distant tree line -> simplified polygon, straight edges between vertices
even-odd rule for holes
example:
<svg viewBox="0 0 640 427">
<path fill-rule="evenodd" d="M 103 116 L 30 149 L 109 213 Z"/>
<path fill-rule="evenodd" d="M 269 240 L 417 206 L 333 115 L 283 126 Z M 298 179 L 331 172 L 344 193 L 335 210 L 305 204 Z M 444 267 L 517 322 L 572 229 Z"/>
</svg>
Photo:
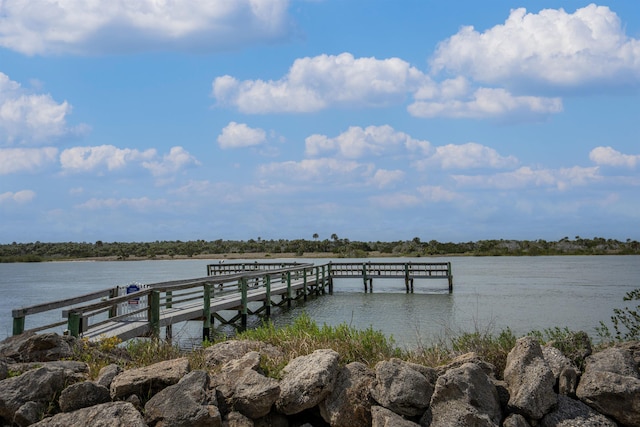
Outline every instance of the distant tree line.
<svg viewBox="0 0 640 427">
<path fill-rule="evenodd" d="M 41 242 L 0 244 L 0 262 L 33 262 L 55 260 L 97 258 L 113 258 L 121 260 L 205 256 L 203 255 L 246 254 L 247 258 L 259 253 L 275 257 L 285 254 L 293 254 L 297 256 L 329 253 L 337 257 L 399 256 L 425 256 L 458 255 L 481 256 L 510 256 L 640 254 L 640 242 L 629 239 L 625 241 L 595 237 L 590 239 L 577 236 L 573 239 L 565 237 L 557 241 L 535 240 L 485 240 L 457 243 L 448 242 L 444 243 L 435 240 L 423 241 L 418 237 L 406 241 L 376 242 L 351 241 L 333 234 L 330 239 L 320 240 L 318 234 L 314 232 L 312 240 L 302 239 L 289 240 L 283 239 L 273 239 L 265 240 L 261 238 L 245 240 L 185 241 L 127 242 L 67 242 L 45 243 Z"/>
</svg>

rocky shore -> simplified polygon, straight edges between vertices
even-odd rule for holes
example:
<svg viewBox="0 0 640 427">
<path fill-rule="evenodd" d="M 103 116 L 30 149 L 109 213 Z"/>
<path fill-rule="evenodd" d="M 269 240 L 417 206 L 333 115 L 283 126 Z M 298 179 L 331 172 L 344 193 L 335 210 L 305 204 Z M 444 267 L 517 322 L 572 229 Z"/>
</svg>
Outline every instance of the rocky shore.
<svg viewBox="0 0 640 427">
<path fill-rule="evenodd" d="M 341 365 L 339 354 L 331 349 L 318 350 L 290 361 L 283 370 L 280 380 L 268 377 L 260 371 L 260 360 L 280 354 L 280 349 L 258 341 L 226 341 L 205 349 L 206 369 L 192 370 L 186 357 L 124 371 L 116 364 L 105 366 L 95 380 L 89 380 L 87 363 L 69 360 L 73 355 L 74 339 L 53 334 L 14 336 L 0 343 L 0 425 L 5 426 L 73 427 L 86 426 L 122 427 L 215 426 L 243 427 L 258 426 L 380 426 L 398 427 L 423 426 L 640 426 L 640 342 L 622 343 L 593 354 L 585 353 L 580 368 L 553 346 L 542 346 L 532 337 L 520 338 L 508 356 L 505 371 L 496 376 L 495 368 L 471 353 L 460 356 L 446 366 L 428 367 L 395 359 L 379 362 L 372 369 L 358 362 Z"/>
</svg>

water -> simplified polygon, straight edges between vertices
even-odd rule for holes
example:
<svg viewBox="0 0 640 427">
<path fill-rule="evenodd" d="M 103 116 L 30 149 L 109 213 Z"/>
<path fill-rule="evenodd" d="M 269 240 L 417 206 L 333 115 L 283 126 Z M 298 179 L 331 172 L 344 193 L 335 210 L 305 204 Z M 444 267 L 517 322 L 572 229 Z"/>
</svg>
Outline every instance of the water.
<svg viewBox="0 0 640 427">
<path fill-rule="evenodd" d="M 296 303 L 292 309 L 273 309 L 275 324 L 286 324 L 302 312 L 306 312 L 320 324 L 336 325 L 346 323 L 358 328 L 371 327 L 393 337 L 398 345 L 408 348 L 429 344 L 456 333 L 475 330 L 497 332 L 509 326 L 516 335 L 556 326 L 585 331 L 597 339 L 596 328 L 600 321 L 608 321 L 614 309 L 625 305 L 622 299 L 626 292 L 640 287 L 640 256 L 564 256 L 560 257 L 476 257 L 430 258 L 386 258 L 378 261 L 452 262 L 455 290 L 449 295 L 447 280 L 416 280 L 414 294 L 404 293 L 404 280 L 374 279 L 374 293 L 364 294 L 362 279 L 343 279 L 335 281 L 334 295 L 314 298 L 304 303 Z M 206 276 L 206 265 L 217 261 L 205 260 L 171 260 L 164 261 L 108 262 L 68 262 L 13 264 L 0 264 L 0 340 L 10 335 L 12 327 L 11 309 L 70 297 L 132 282 L 148 283 Z M 201 326 L 197 321 L 174 326 L 173 335 L 184 341 L 197 341 L 201 334 Z M 28 315 L 25 327 L 32 327 L 42 321 Z M 250 317 L 252 324 L 259 324 L 260 318 Z M 324 264 L 328 259 L 308 261 Z M 225 326 L 220 332 L 228 333 L 231 329 Z M 48 323 L 62 319 L 53 318 Z M 334 261 L 354 261 L 338 259 Z"/>
</svg>

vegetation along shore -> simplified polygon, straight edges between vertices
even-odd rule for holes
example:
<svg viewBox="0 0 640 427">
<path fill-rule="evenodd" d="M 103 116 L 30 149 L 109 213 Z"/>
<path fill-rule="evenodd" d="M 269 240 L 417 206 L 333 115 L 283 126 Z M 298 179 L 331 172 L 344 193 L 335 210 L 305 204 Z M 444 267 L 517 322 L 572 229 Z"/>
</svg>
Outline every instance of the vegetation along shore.
<svg viewBox="0 0 640 427">
<path fill-rule="evenodd" d="M 187 258 L 221 259 L 247 258 L 258 259 L 274 257 L 281 258 L 305 257 L 310 258 L 342 257 L 355 258 L 401 256 L 529 256 L 552 255 L 621 255 L 640 254 L 640 242 L 631 239 L 621 240 L 601 238 L 564 237 L 557 241 L 537 240 L 485 240 L 455 243 L 450 242 L 422 241 L 418 236 L 410 240 L 386 242 L 369 242 L 353 241 L 333 235 L 328 239 L 320 239 L 315 233 L 311 240 L 303 239 L 273 239 L 267 240 L 260 238 L 246 240 L 215 240 L 135 242 L 57 242 L 51 243 L 41 242 L 0 244 L 0 262 L 32 262 L 79 259 L 92 260 L 130 260 Z"/>
</svg>

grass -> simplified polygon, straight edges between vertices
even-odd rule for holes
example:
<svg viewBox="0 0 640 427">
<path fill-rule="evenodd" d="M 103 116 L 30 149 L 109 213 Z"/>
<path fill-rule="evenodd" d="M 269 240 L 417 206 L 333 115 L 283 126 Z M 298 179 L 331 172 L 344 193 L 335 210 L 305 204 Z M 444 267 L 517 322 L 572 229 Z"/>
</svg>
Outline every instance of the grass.
<svg viewBox="0 0 640 427">
<path fill-rule="evenodd" d="M 483 360 L 494 365 L 496 377 L 500 380 L 506 364 L 507 356 L 518 339 L 508 327 L 497 334 L 477 328 L 472 332 L 464 332 L 439 341 L 432 346 L 421 346 L 415 350 L 402 350 L 396 346 L 393 338 L 371 328 L 359 330 L 343 323 L 337 326 L 319 325 L 304 313 L 288 326 L 277 328 L 271 323 L 266 323 L 255 329 L 239 333 L 235 338 L 265 342 L 278 347 L 282 352 L 282 356 L 274 358 L 262 358 L 261 367 L 267 376 L 280 379 L 282 369 L 294 358 L 309 354 L 318 349 L 332 349 L 340 354 L 340 364 L 344 365 L 353 362 L 361 362 L 372 368 L 380 361 L 397 358 L 431 367 L 445 365 L 461 354 L 474 352 Z M 176 345 L 161 340 L 143 339 L 121 343 L 115 338 L 102 338 L 96 343 L 80 340 L 73 359 L 86 362 L 90 368 L 90 377 L 96 379 L 101 368 L 115 362 L 125 369 L 146 366 L 162 361 L 183 357 L 189 358 L 192 369 L 207 369 L 205 361 L 205 348 L 184 351 Z M 591 342 L 584 332 L 573 332 L 566 328 L 553 328 L 542 331 L 533 331 L 528 333 L 542 344 L 553 345 L 574 362 L 579 368 L 583 366 L 584 357 L 590 353 Z"/>
</svg>

